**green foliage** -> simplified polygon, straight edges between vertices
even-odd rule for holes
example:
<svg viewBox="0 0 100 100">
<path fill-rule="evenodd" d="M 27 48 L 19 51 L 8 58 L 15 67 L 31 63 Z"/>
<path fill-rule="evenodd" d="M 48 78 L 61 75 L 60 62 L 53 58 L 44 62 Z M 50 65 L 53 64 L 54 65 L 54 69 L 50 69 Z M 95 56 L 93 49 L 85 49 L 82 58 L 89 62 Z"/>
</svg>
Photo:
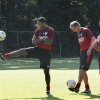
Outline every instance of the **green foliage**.
<svg viewBox="0 0 100 100">
<path fill-rule="evenodd" d="M 89 24 L 92 29 L 95 30 L 100 30 L 99 25 L 98 23 L 100 19 L 100 12 L 99 14 L 100 8 L 100 1 L 98 0 L 78 0 L 1 0 L 2 16 L 4 16 L 6 17 L 5 22 L 6 20 L 6 29 L 9 30 L 34 30 L 34 28 L 32 26 L 31 20 L 36 17 L 43 16 L 47 18 L 48 24 L 54 27 L 56 31 L 57 30 L 69 30 L 69 23 L 74 20 L 78 20 L 84 27 L 87 24 Z M 3 23 L 2 26 L 4 25 Z M 6 15 L 5 13 L 6 11 Z"/>
<path fill-rule="evenodd" d="M 37 13 L 36 9 L 37 9 L 36 3 L 34 0 L 34 2 L 31 0 L 18 0 L 14 1 L 14 0 L 11 2 L 10 3 L 11 0 L 7 3 L 8 10 L 7 8 L 7 30 L 28 30 L 32 27 L 31 22 L 32 18 L 36 17 Z"/>
</svg>

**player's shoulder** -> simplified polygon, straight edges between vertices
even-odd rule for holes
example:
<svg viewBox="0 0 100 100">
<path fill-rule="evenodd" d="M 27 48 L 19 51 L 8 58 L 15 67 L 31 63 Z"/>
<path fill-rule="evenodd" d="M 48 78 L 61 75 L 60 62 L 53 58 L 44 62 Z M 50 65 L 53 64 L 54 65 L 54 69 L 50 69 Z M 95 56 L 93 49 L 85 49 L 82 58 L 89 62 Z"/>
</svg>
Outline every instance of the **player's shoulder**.
<svg viewBox="0 0 100 100">
<path fill-rule="evenodd" d="M 83 32 L 86 33 L 90 33 L 91 31 L 89 28 L 83 27 Z"/>
<path fill-rule="evenodd" d="M 89 31 L 90 29 L 85 27 L 81 27 L 83 28 L 83 31 Z"/>
<path fill-rule="evenodd" d="M 35 31 L 35 33 L 38 33 L 40 30 L 38 27 Z"/>
<path fill-rule="evenodd" d="M 47 26 L 48 28 L 48 30 L 54 31 L 54 28 L 50 27 L 52 26 Z"/>
</svg>

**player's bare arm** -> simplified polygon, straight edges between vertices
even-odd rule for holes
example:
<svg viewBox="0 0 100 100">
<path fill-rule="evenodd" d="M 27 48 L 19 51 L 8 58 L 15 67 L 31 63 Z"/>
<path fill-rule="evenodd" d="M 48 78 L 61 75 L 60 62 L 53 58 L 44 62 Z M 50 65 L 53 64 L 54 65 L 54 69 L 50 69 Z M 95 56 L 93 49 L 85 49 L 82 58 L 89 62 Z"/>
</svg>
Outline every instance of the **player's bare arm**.
<svg viewBox="0 0 100 100">
<path fill-rule="evenodd" d="M 93 42 L 93 46 L 96 51 L 100 51 L 100 47 L 99 49 L 100 45 L 100 34 L 99 34 L 96 40 Z"/>
<path fill-rule="evenodd" d="M 43 42 L 39 43 L 42 44 L 47 45 L 51 45 L 53 41 L 53 39 L 48 39 L 50 38 L 47 39 Z"/>
<path fill-rule="evenodd" d="M 93 42 L 95 41 L 95 37 L 93 37 L 92 36 L 90 45 L 89 49 L 93 49 Z"/>
<path fill-rule="evenodd" d="M 33 36 L 32 40 L 32 44 L 35 45 L 36 45 L 44 41 L 42 38 L 40 39 L 35 36 Z"/>
<path fill-rule="evenodd" d="M 92 48 L 93 50 L 93 42 L 95 41 L 95 37 L 93 37 L 92 36 L 91 41 L 89 48 L 87 52 L 87 56 L 89 56 L 91 53 Z"/>
<path fill-rule="evenodd" d="M 97 52 L 98 50 L 98 45 L 97 47 L 98 43 L 97 38 L 93 43 L 93 47 Z"/>
</svg>

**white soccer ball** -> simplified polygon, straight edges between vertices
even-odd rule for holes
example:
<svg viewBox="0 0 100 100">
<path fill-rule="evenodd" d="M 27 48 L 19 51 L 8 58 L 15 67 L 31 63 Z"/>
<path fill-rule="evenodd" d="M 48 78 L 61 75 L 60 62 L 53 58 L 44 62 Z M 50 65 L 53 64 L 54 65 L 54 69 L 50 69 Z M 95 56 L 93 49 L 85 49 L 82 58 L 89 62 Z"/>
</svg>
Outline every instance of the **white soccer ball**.
<svg viewBox="0 0 100 100">
<path fill-rule="evenodd" d="M 67 84 L 68 88 L 75 88 L 76 82 L 75 81 L 71 79 L 72 80 L 68 80 L 66 84 Z"/>
<path fill-rule="evenodd" d="M 6 36 L 6 33 L 5 32 L 0 30 L 0 41 L 1 41 L 5 40 Z"/>
</svg>

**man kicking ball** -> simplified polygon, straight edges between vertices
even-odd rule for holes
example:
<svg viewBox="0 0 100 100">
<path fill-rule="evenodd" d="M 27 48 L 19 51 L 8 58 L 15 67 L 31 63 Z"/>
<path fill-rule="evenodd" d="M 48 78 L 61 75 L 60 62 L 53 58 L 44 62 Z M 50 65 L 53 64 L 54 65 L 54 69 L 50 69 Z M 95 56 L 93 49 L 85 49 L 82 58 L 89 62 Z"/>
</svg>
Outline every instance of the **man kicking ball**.
<svg viewBox="0 0 100 100">
<path fill-rule="evenodd" d="M 16 57 L 24 55 L 26 55 L 30 57 L 38 58 L 40 62 L 40 68 L 43 68 L 45 76 L 46 86 L 46 91 L 47 95 L 50 94 L 50 75 L 49 71 L 50 65 L 51 53 L 52 45 L 54 37 L 54 29 L 46 24 L 46 19 L 43 17 L 38 17 L 40 18 L 36 18 L 35 21 L 36 26 L 38 27 L 34 33 L 32 40 L 32 43 L 35 47 L 22 48 L 18 50 L 12 51 L 14 52 L 7 53 L 3 55 L 4 54 L 0 54 L 1 60 L 8 59 L 6 58 Z"/>
</svg>

